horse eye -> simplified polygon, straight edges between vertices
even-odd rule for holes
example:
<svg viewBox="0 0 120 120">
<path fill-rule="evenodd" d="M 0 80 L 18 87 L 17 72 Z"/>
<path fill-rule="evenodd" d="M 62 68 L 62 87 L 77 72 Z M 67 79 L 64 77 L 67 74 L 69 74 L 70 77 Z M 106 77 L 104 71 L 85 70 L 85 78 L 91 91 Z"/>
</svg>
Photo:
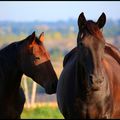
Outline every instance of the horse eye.
<svg viewBox="0 0 120 120">
<path fill-rule="evenodd" d="M 92 75 L 89 76 L 91 80 L 93 77 Z"/>
<path fill-rule="evenodd" d="M 83 42 L 81 41 L 78 43 L 82 46 L 83 46 Z"/>
<path fill-rule="evenodd" d="M 36 57 L 34 58 L 40 60 L 40 57 Z"/>
<path fill-rule="evenodd" d="M 82 33 L 81 33 L 81 37 L 82 39 L 84 34 Z"/>
<path fill-rule="evenodd" d="M 89 78 L 91 82 L 92 84 L 93 82 L 93 76 L 91 75 L 90 74 Z"/>
</svg>

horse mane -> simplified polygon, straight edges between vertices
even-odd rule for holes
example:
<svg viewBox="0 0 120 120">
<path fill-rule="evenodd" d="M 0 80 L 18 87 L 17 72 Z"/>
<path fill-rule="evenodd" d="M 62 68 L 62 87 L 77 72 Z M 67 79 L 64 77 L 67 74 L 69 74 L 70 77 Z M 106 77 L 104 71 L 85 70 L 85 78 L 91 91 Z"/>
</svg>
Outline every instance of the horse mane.
<svg viewBox="0 0 120 120">
<path fill-rule="evenodd" d="M 63 63 L 63 67 L 64 67 L 70 57 L 77 51 L 77 47 L 73 48 L 64 58 Z"/>
<path fill-rule="evenodd" d="M 21 41 L 17 41 L 19 42 L 14 42 L 6 46 L 0 50 L 0 66 L 3 68 L 7 68 L 9 64 L 9 67 L 15 65 L 17 65 L 17 61 L 18 53 L 19 45 L 23 42 Z M 10 59 L 11 58 L 13 59 Z"/>
<path fill-rule="evenodd" d="M 23 42 L 23 39 L 22 41 L 12 42 L 12 43 L 7 45 L 1 49 L 0 48 L 0 53 L 7 50 L 11 48 L 12 50 L 12 48 L 16 49 L 14 48 L 19 46 L 17 45 Z"/>
<path fill-rule="evenodd" d="M 3 59 L 5 57 L 6 58 L 8 56 L 12 56 L 13 58 L 13 56 L 16 52 L 16 47 L 17 43 L 15 42 L 13 43 L 12 43 L 6 46 L 0 50 L 0 59 Z"/>
<path fill-rule="evenodd" d="M 109 43 L 106 43 L 105 46 L 105 53 L 109 54 L 111 56 L 120 64 L 120 53 L 119 49 L 116 48 L 116 47 Z"/>
</svg>

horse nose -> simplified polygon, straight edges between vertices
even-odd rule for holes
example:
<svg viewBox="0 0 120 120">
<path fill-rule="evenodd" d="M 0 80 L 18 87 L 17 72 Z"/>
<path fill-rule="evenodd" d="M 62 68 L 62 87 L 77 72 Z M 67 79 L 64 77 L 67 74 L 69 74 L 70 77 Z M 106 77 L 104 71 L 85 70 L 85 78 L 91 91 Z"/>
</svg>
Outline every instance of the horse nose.
<svg viewBox="0 0 120 120">
<path fill-rule="evenodd" d="M 93 84 L 93 76 L 91 75 L 90 74 L 89 79 L 90 83 Z"/>
<path fill-rule="evenodd" d="M 56 84 L 52 84 L 48 89 L 45 89 L 48 91 L 45 91 L 49 94 L 55 94 L 57 89 L 57 85 Z"/>
<path fill-rule="evenodd" d="M 49 94 L 55 94 L 57 89 L 57 85 L 58 81 L 56 81 L 49 83 L 49 84 L 46 88 L 46 93 Z"/>
<path fill-rule="evenodd" d="M 93 77 L 94 76 L 90 75 L 88 77 L 88 87 L 91 88 L 93 83 Z"/>
<path fill-rule="evenodd" d="M 56 93 L 57 85 L 57 80 L 56 82 L 52 84 L 52 89 L 55 90 Z"/>
</svg>

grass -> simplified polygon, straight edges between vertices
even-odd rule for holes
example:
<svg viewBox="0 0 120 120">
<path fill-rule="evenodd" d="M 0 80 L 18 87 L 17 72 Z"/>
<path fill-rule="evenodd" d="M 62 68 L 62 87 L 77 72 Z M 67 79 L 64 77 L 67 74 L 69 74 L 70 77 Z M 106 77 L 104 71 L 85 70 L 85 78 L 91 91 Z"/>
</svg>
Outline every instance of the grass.
<svg viewBox="0 0 120 120">
<path fill-rule="evenodd" d="M 31 108 L 27 109 L 29 108 L 24 108 L 23 113 L 22 111 L 21 119 L 64 119 L 58 108 L 59 107 L 51 107 L 47 105 L 43 106 L 40 107 L 38 106 L 34 108 Z"/>
</svg>

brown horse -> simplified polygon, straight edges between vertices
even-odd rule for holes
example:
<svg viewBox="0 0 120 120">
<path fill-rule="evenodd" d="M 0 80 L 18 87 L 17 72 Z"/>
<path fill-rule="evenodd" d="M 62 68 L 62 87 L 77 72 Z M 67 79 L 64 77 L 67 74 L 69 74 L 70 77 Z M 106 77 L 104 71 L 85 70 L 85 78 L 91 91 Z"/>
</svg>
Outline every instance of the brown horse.
<svg viewBox="0 0 120 120">
<path fill-rule="evenodd" d="M 120 52 L 117 48 L 110 44 L 106 43 L 103 35 L 101 29 L 105 25 L 106 19 L 106 17 L 104 13 L 100 16 L 97 22 L 95 22 L 91 20 L 86 20 L 86 19 L 83 13 L 79 14 L 78 23 L 79 31 L 77 41 L 77 47 L 76 47 L 69 52 L 65 57 L 63 63 L 63 70 L 58 81 L 57 92 L 57 99 L 59 108 L 61 112 L 65 118 L 80 118 L 84 119 L 89 118 L 120 118 L 120 74 Z"/>
<path fill-rule="evenodd" d="M 58 80 L 56 74 L 50 61 L 50 57 L 49 54 L 45 48 L 43 44 L 44 38 L 44 33 L 41 34 L 38 39 L 35 35 L 35 32 L 33 32 L 33 33 L 23 40 L 19 41 L 20 42 L 15 42 L 2 49 L 0 52 L 0 118 L 20 118 L 20 116 L 22 112 L 24 106 L 25 100 L 24 92 L 20 86 L 21 80 L 22 75 L 24 74 L 30 77 L 36 82 L 44 88 L 47 94 L 51 94 L 56 93 L 57 84 Z"/>
</svg>

